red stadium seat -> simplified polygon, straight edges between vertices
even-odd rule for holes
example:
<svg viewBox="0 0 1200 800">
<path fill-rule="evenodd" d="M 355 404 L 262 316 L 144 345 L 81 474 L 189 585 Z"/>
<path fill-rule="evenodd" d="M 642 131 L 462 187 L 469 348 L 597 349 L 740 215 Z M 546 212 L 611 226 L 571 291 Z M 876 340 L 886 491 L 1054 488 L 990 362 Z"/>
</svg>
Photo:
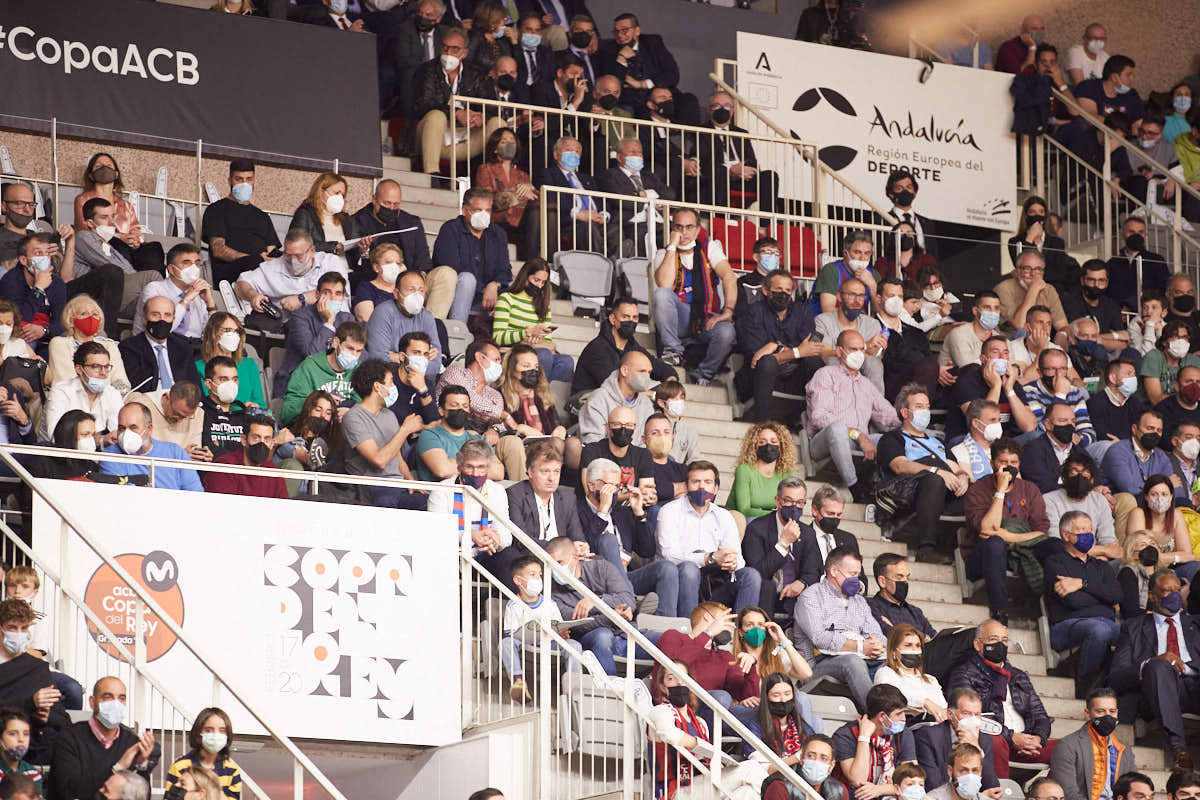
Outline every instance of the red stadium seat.
<svg viewBox="0 0 1200 800">
<path fill-rule="evenodd" d="M 753 270 L 756 266 L 752 256 L 754 243 L 759 237 L 758 226 L 744 219 L 732 219 L 715 215 L 712 220 L 712 237 L 721 243 L 724 248 L 730 264 L 735 270 Z"/>
<path fill-rule="evenodd" d="M 781 266 L 786 266 L 794 276 L 809 279 L 815 279 L 821 266 L 821 256 L 823 249 L 812 228 L 803 225 L 774 223 L 770 226 L 768 235 L 779 241 L 783 252 L 781 259 Z"/>
</svg>

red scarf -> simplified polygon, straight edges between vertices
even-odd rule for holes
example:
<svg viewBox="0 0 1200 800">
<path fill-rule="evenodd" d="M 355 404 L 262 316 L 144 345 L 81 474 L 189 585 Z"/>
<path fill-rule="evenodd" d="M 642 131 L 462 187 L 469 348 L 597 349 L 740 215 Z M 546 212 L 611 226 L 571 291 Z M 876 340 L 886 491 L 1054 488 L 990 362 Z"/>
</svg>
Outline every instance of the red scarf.
<svg viewBox="0 0 1200 800">
<path fill-rule="evenodd" d="M 691 312 L 689 327 L 692 333 L 700 333 L 704 331 L 704 324 L 707 316 L 720 313 L 721 300 L 717 290 L 717 277 L 708 260 L 707 253 L 707 237 L 702 233 L 695 241 L 692 263 L 692 286 Z M 676 274 L 673 289 L 681 301 L 687 302 L 686 293 L 684 284 L 685 270 L 682 264 L 680 252 L 676 251 Z"/>
<path fill-rule="evenodd" d="M 689 786 L 692 780 L 693 770 L 691 763 L 687 759 L 672 752 L 675 748 L 663 742 L 655 742 L 654 747 L 654 758 L 656 766 L 657 778 L 656 797 L 672 798 L 680 786 Z M 672 706 L 675 718 L 675 726 L 701 740 L 708 741 L 707 726 L 688 705 L 681 708 Z"/>
<path fill-rule="evenodd" d="M 1002 703 L 1006 701 L 1008 694 L 1008 688 L 1012 673 L 1002 665 L 996 666 L 979 656 L 982 663 L 988 668 L 999 676 L 993 683 L 991 689 L 991 697 L 998 702 Z"/>
<path fill-rule="evenodd" d="M 802 749 L 804 742 L 796 725 L 794 716 L 790 713 L 786 718 L 786 724 L 781 727 L 777 720 L 775 724 L 783 745 L 783 751 L 782 756 L 787 757 L 795 754 Z"/>
<path fill-rule="evenodd" d="M 869 747 L 871 758 L 869 778 L 868 782 L 878 784 L 891 782 L 895 766 L 895 748 L 892 735 L 873 734 L 870 738 Z M 851 727 L 852 733 L 857 740 L 859 728 L 855 722 Z"/>
</svg>

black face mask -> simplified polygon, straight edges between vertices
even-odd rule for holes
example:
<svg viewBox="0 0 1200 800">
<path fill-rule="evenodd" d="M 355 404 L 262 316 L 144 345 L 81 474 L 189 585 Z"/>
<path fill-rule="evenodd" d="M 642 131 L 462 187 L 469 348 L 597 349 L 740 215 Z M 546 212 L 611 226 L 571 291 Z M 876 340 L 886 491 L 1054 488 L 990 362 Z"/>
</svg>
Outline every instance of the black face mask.
<svg viewBox="0 0 1200 800">
<path fill-rule="evenodd" d="M 900 241 L 900 247 L 901 251 L 906 251 L 913 250 L 916 245 L 916 239 L 914 235 L 910 234 L 901 234 Z"/>
<path fill-rule="evenodd" d="M 724 125 L 730 121 L 732 114 L 731 110 L 722 107 L 712 111 L 711 115 L 713 122 L 719 125 Z"/>
<path fill-rule="evenodd" d="M 448 427 L 452 429 L 461 429 L 465 427 L 468 420 L 468 411 L 465 409 L 454 409 L 445 412 L 444 419 Z"/>
<path fill-rule="evenodd" d="M 516 78 L 509 74 L 502 74 L 497 77 L 497 86 L 501 91 L 508 92 L 512 91 L 516 85 Z"/>
<path fill-rule="evenodd" d="M 917 669 L 923 662 L 923 653 L 902 653 L 899 660 L 902 666 L 911 669 Z"/>
<path fill-rule="evenodd" d="M 894 193 L 893 198 L 896 205 L 906 207 L 910 206 L 915 198 L 915 193 L 908 190 L 902 190 Z"/>
<path fill-rule="evenodd" d="M 1140 563 L 1147 568 L 1151 568 L 1157 565 L 1159 557 L 1159 550 L 1153 546 L 1148 546 L 1139 551 L 1138 556 Z"/>
<path fill-rule="evenodd" d="M 675 111 L 675 105 L 673 100 L 667 100 L 657 105 L 657 113 L 661 116 L 669 120 L 672 119 Z"/>
<path fill-rule="evenodd" d="M 722 647 L 728 644 L 732 641 L 732 633 L 728 631 L 723 631 L 712 637 L 712 641 L 715 647 Z"/>
<path fill-rule="evenodd" d="M 541 374 L 540 369 L 535 368 L 527 370 L 521 372 L 519 380 L 522 386 L 526 388 L 536 388 L 540 381 Z"/>
<path fill-rule="evenodd" d="M 1096 300 L 1100 298 L 1102 294 L 1102 290 L 1098 287 L 1086 285 L 1082 287 L 1082 293 L 1085 298 L 1089 300 Z"/>
<path fill-rule="evenodd" d="M 773 463 L 779 460 L 780 454 L 780 446 L 773 444 L 765 444 L 757 446 L 756 455 L 759 461 L 767 463 Z"/>
<path fill-rule="evenodd" d="M 770 293 L 768 299 L 770 306 L 774 311 L 778 312 L 786 310 L 790 305 L 792 301 L 792 297 L 791 293 L 784 291 L 776 291 Z"/>
<path fill-rule="evenodd" d="M 1004 663 L 1007 657 L 1008 645 L 1002 642 L 995 642 L 983 645 L 983 658 L 989 662 L 996 664 L 1000 664 Z"/>
<path fill-rule="evenodd" d="M 419 31 L 424 32 L 431 31 L 435 25 L 434 21 L 422 16 L 417 16 L 415 19 L 415 23 Z"/>
<path fill-rule="evenodd" d="M 1133 252 L 1140 252 L 1144 250 L 1146 245 L 1144 236 L 1141 234 L 1133 234 L 1125 239 L 1124 243 L 1126 250 Z"/>
<path fill-rule="evenodd" d="M 249 446 L 246 450 L 247 459 L 254 465 L 258 465 L 262 464 L 268 460 L 271 454 L 269 445 L 263 442 L 259 442 Z"/>
<path fill-rule="evenodd" d="M 1065 444 L 1072 441 L 1075 431 L 1075 426 L 1072 424 L 1053 425 L 1051 431 L 1055 439 L 1061 443 Z"/>
<path fill-rule="evenodd" d="M 159 340 L 165 340 L 171 334 L 172 324 L 169 320 L 158 320 L 146 322 L 145 329 L 152 338 Z"/>
<path fill-rule="evenodd" d="M 839 528 L 840 519 L 831 517 L 823 517 L 818 521 L 818 525 L 823 532 L 827 534 L 832 534 Z"/>
<path fill-rule="evenodd" d="M 616 329 L 617 333 L 623 338 L 630 341 L 635 335 L 637 322 L 633 320 L 625 320 L 617 324 Z"/>
<path fill-rule="evenodd" d="M 669 702 L 679 709 L 688 705 L 691 697 L 690 689 L 686 686 L 679 685 L 666 688 Z"/>
<path fill-rule="evenodd" d="M 1158 446 L 1161 441 L 1161 434 L 1157 433 L 1146 433 L 1139 436 L 1138 442 L 1142 449 L 1146 451 L 1151 451 Z"/>
<path fill-rule="evenodd" d="M 104 184 L 114 182 L 118 175 L 114 168 L 107 166 L 100 166 L 93 169 L 92 174 L 92 178 L 97 183 Z"/>
<path fill-rule="evenodd" d="M 614 94 L 606 94 L 598 97 L 597 102 L 603 109 L 608 110 L 615 108 L 619 100 L 619 96 Z"/>
<path fill-rule="evenodd" d="M 617 447 L 626 447 L 631 444 L 633 437 L 633 430 L 624 427 L 610 430 L 610 440 L 613 445 Z"/>
<path fill-rule="evenodd" d="M 392 209 L 384 207 L 380 207 L 376 212 L 376 216 L 380 221 L 389 226 L 398 226 L 400 218 L 398 209 Z"/>
<path fill-rule="evenodd" d="M 1063 486 L 1069 498 L 1078 500 L 1083 498 L 1091 491 L 1093 484 L 1090 478 L 1082 474 L 1068 475 L 1063 480 Z"/>
<path fill-rule="evenodd" d="M 544 287 L 532 284 L 533 283 L 526 283 L 524 290 L 530 297 L 535 299 L 539 298 L 542 294 Z"/>
<path fill-rule="evenodd" d="M 772 716 L 781 718 L 789 716 L 793 713 L 795 706 L 794 700 L 789 702 L 781 701 L 768 701 L 768 710 Z"/>
<path fill-rule="evenodd" d="M 909 581 L 896 581 L 894 587 L 891 592 L 897 603 L 903 604 L 906 600 L 909 589 Z"/>
<path fill-rule="evenodd" d="M 311 416 L 308 418 L 307 429 L 312 435 L 318 437 L 323 436 L 328 429 L 329 425 L 329 420 L 316 416 Z"/>
<path fill-rule="evenodd" d="M 1192 295 L 1180 295 L 1175 297 L 1172 303 L 1175 310 L 1180 313 L 1187 314 L 1194 310 L 1195 306 L 1195 297 Z"/>
<path fill-rule="evenodd" d="M 1106 715 L 1092 718 L 1090 723 L 1096 733 L 1103 737 L 1109 736 L 1116 729 L 1118 720 L 1116 716 Z"/>
<path fill-rule="evenodd" d="M 576 84 L 576 78 L 567 79 L 563 85 L 563 90 L 566 95 L 571 95 L 575 92 Z"/>
<path fill-rule="evenodd" d="M 1045 215 L 1028 215 L 1026 218 L 1027 228 L 1035 224 L 1039 224 L 1039 223 L 1044 225 L 1045 219 Z"/>
<path fill-rule="evenodd" d="M 21 228 L 25 228 L 33 218 L 33 215 L 22 214 L 15 211 L 15 210 L 10 209 L 5 212 L 5 217 L 14 225 Z"/>
<path fill-rule="evenodd" d="M 570 34 L 569 40 L 571 45 L 578 49 L 585 49 L 591 44 L 591 34 L 586 31 L 575 31 Z"/>
</svg>

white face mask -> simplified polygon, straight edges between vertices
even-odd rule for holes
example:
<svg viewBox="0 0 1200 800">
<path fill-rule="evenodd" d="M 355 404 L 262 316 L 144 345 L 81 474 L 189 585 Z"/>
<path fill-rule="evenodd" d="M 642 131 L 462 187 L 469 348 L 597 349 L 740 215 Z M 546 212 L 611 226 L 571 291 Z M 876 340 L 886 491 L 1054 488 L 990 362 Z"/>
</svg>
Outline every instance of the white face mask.
<svg viewBox="0 0 1200 800">
<path fill-rule="evenodd" d="M 13 328 L 13 326 L 7 325 L 0 325 L 0 345 L 6 344 L 10 340 Z"/>
<path fill-rule="evenodd" d="M 667 406 L 668 411 L 672 416 L 682 417 L 685 409 L 685 401 L 681 399 L 673 399 L 668 401 Z"/>
<path fill-rule="evenodd" d="M 1174 339 L 1168 345 L 1168 352 L 1175 358 L 1182 358 L 1186 356 L 1190 347 L 1190 343 L 1185 339 Z"/>
<path fill-rule="evenodd" d="M 120 434 L 118 442 L 121 449 L 126 455 L 133 455 L 139 452 L 143 444 L 143 439 L 141 435 L 131 429 L 127 429 Z"/>
<path fill-rule="evenodd" d="M 1094 55 L 1096 55 L 1103 51 L 1106 42 L 1103 40 L 1092 39 L 1087 41 L 1086 47 L 1088 51 Z"/>
<path fill-rule="evenodd" d="M 98 225 L 95 229 L 96 232 L 104 242 L 107 242 L 115 236 L 117 231 L 115 226 L 109 225 Z"/>
<path fill-rule="evenodd" d="M 230 331 L 222 334 L 219 338 L 218 343 L 221 348 L 228 352 L 235 352 L 241 341 L 241 336 L 236 332 Z"/>
<path fill-rule="evenodd" d="M 991 365 L 995 373 L 999 376 L 1003 376 L 1007 374 L 1008 361 L 1005 359 L 996 358 L 991 360 Z"/>
<path fill-rule="evenodd" d="M 884 301 L 884 310 L 886 314 L 897 318 L 903 310 L 903 298 L 897 295 L 893 295 Z"/>
<path fill-rule="evenodd" d="M 852 351 L 846 355 L 845 365 L 849 368 L 856 371 L 861 369 L 865 362 L 866 354 L 862 351 Z"/>
<path fill-rule="evenodd" d="M 403 305 L 403 310 L 411 316 L 415 316 L 424 308 L 425 300 L 424 294 L 420 293 L 411 293 L 404 296 Z"/>
<path fill-rule="evenodd" d="M 344 208 L 345 203 L 345 199 L 343 195 L 334 194 L 327 197 L 325 204 L 326 210 L 331 214 L 340 214 Z"/>
<path fill-rule="evenodd" d="M 502 371 L 502 364 L 499 362 L 488 361 L 486 366 L 484 367 L 483 372 L 486 382 L 492 383 L 500 378 Z"/>
<path fill-rule="evenodd" d="M 860 269 L 864 269 L 869 266 L 869 262 L 865 260 L 859 260 L 847 259 L 846 263 L 851 271 L 856 271 Z"/>
<path fill-rule="evenodd" d="M 453 72 L 458 68 L 461 62 L 459 57 L 449 54 L 442 54 L 440 57 L 440 61 L 443 68 L 447 72 Z"/>
<path fill-rule="evenodd" d="M 938 302 L 944 297 L 944 288 L 940 286 L 936 287 L 937 288 L 924 290 L 923 295 L 924 299 L 931 302 Z"/>
<path fill-rule="evenodd" d="M 178 277 L 181 282 L 189 286 L 200 278 L 201 274 L 201 270 L 199 266 L 192 265 L 179 270 Z"/>
<path fill-rule="evenodd" d="M 215 393 L 217 398 L 221 403 L 228 404 L 232 403 L 237 398 L 238 392 L 238 383 L 235 381 L 226 381 L 218 386 Z"/>
<path fill-rule="evenodd" d="M 1180 451 L 1184 457 L 1190 460 L 1195 460 L 1200 453 L 1200 439 L 1191 439 L 1183 441 L 1180 447 Z"/>
<path fill-rule="evenodd" d="M 528 578 L 526 582 L 525 590 L 526 594 L 533 596 L 541 596 L 543 589 L 543 582 L 541 578 Z"/>
<path fill-rule="evenodd" d="M 489 212 L 480 210 L 471 214 L 470 219 L 470 223 L 471 227 L 478 231 L 483 231 L 489 227 L 491 219 Z"/>
<path fill-rule="evenodd" d="M 1002 437 L 1003 431 L 1002 424 L 999 422 L 994 422 L 986 425 L 984 429 L 984 437 L 989 443 L 997 440 Z"/>
<path fill-rule="evenodd" d="M 401 273 L 401 265 L 396 262 L 385 262 L 380 265 L 380 274 L 382 279 L 387 283 L 394 284 Z"/>
<path fill-rule="evenodd" d="M 1147 503 L 1152 512 L 1159 514 L 1164 514 L 1171 508 L 1172 498 L 1156 496 L 1147 498 Z"/>
<path fill-rule="evenodd" d="M 77 447 L 76 449 L 82 452 L 96 452 L 96 443 L 94 437 L 88 436 L 86 437 L 82 437 L 77 440 Z"/>
</svg>

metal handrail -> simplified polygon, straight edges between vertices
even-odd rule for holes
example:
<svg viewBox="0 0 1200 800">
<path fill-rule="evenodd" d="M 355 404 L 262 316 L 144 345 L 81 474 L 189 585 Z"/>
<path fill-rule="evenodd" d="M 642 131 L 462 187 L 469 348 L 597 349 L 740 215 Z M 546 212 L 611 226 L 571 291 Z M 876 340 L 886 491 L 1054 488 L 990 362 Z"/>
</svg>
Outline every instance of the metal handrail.
<svg viewBox="0 0 1200 800">
<path fill-rule="evenodd" d="M 72 515 L 68 512 L 48 493 L 43 485 L 44 479 L 34 478 L 14 456 L 15 449 L 8 446 L 0 446 L 0 459 L 45 502 L 57 513 L 62 520 L 126 585 L 145 606 L 150 609 L 176 638 L 226 689 L 291 756 L 334 800 L 347 799 L 300 749 L 285 735 L 258 713 L 242 694 L 213 665 L 212 661 L 200 652 L 195 645 L 186 638 L 181 627 L 121 564 L 99 546 Z M 61 449 L 57 455 L 68 458 L 71 451 L 64 453 Z M 41 451 L 50 451 L 57 448 L 36 448 Z M 55 455 L 51 452 L 43 452 L 42 455 Z"/>
<path fill-rule="evenodd" d="M 641 646 L 662 668 L 673 669 L 673 662 L 639 631 L 573 575 L 548 556 L 541 545 L 499 512 L 474 487 L 459 485 L 454 490 L 464 492 L 488 512 L 490 520 L 505 527 L 512 537 L 542 562 L 542 566 L 593 604 L 596 610 L 621 632 L 632 646 Z M 46 500 L 106 564 L 110 566 L 203 664 L 209 665 L 182 636 L 182 631 L 159 605 L 145 593 L 129 573 L 82 533 L 77 522 L 59 509 L 55 502 L 47 498 L 41 479 L 36 479 L 12 456 L 16 452 L 79 460 L 80 453 L 59 448 L 22 445 L 0 445 L 0 458 L 41 497 Z M 714 715 L 748 743 L 811 800 L 822 800 L 821 796 L 787 764 L 690 676 L 681 674 L 681 679 L 698 698 L 712 709 Z M 89 455 L 88 460 L 113 460 L 148 464 L 152 473 L 155 465 L 186 468 L 192 466 L 205 470 L 283 478 L 288 471 L 271 468 L 225 465 L 110 453 Z M 445 490 L 445 484 L 390 478 L 376 478 L 305 472 L 312 479 L 319 474 L 322 480 L 354 484 L 393 486 L 431 491 Z M 327 781 L 285 735 L 279 734 L 251 709 L 247 706 L 256 719 L 297 758 L 310 773 L 317 777 L 336 800 L 346 800 Z M 230 687 L 231 694 L 245 706 L 245 701 Z"/>
</svg>

